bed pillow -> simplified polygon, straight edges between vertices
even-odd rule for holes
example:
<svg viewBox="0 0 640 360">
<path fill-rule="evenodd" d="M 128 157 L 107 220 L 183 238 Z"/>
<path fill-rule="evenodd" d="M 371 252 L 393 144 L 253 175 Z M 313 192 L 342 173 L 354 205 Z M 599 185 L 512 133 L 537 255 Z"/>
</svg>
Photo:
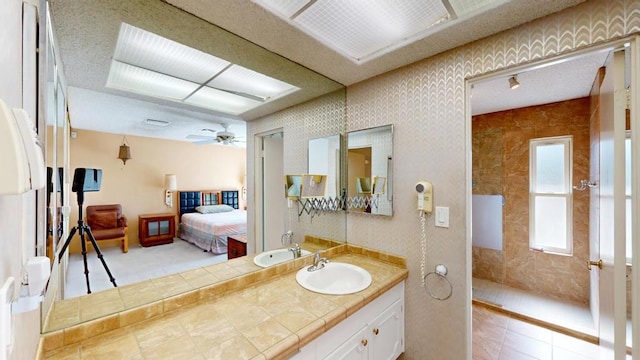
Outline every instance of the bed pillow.
<svg viewBox="0 0 640 360">
<path fill-rule="evenodd" d="M 203 206 L 199 206 L 194 209 L 199 213 L 206 214 L 212 214 L 216 213 L 229 212 L 234 210 L 232 206 L 226 205 L 207 205 Z"/>
</svg>

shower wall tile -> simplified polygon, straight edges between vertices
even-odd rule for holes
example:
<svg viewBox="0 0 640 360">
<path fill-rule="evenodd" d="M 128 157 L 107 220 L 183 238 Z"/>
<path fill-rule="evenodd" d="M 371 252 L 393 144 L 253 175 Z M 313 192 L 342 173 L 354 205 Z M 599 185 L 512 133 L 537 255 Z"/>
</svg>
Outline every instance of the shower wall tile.
<svg viewBox="0 0 640 360">
<path fill-rule="evenodd" d="M 473 254 L 473 266 L 472 273 L 474 278 L 479 278 L 489 280 L 498 283 L 504 283 L 505 264 L 504 261 L 505 260 L 503 252 L 498 250 L 475 247 L 472 248 Z"/>
<path fill-rule="evenodd" d="M 465 92 L 465 80 L 478 76 L 570 53 L 640 32 L 640 0 L 590 0 L 577 6 L 446 52 L 348 87 L 346 104 L 347 130 L 356 130 L 394 123 L 394 217 L 375 217 L 348 213 L 346 222 L 348 243 L 372 248 L 406 257 L 409 274 L 406 289 L 406 359 L 470 359 L 471 337 L 469 325 L 471 288 L 469 272 L 472 255 L 471 245 L 466 240 L 466 199 L 471 187 L 467 179 L 467 138 Z M 454 286 L 452 297 L 446 301 L 438 301 L 430 298 L 421 286 L 420 265 L 420 219 L 416 216 L 413 188 L 415 182 L 424 179 L 434 182 L 434 204 L 450 207 L 450 229 L 435 228 L 431 216 L 427 222 L 427 271 L 440 262 L 448 267 L 448 278 Z M 275 114 L 267 119 L 249 123 L 248 169 L 252 169 L 256 160 L 251 143 L 252 135 L 279 126 L 286 126 L 286 120 L 301 121 L 295 113 L 299 111 L 302 117 L 309 115 L 310 132 L 320 130 L 323 125 L 314 128 L 313 121 L 324 117 L 305 106 L 291 108 L 284 114 Z M 529 280 L 525 274 L 535 265 L 534 254 L 525 249 L 526 257 L 513 260 L 514 271 L 507 271 L 507 280 Z M 303 144 L 296 137 L 310 138 L 305 128 L 296 126 L 294 136 L 285 135 L 285 150 L 303 150 Z M 302 155 L 294 155 L 295 170 L 302 168 Z M 524 224 L 519 224 L 518 234 L 527 234 Z M 315 218 L 310 230 L 317 231 Z M 290 141 L 297 144 L 294 149 L 289 146 Z M 328 106 L 327 111 L 340 111 Z M 511 248 L 505 243 L 505 252 Z"/>
<path fill-rule="evenodd" d="M 566 299 L 574 302 L 587 303 L 589 278 L 583 269 L 576 269 L 575 263 L 583 262 L 588 255 L 588 233 L 589 199 L 588 192 L 575 192 L 573 204 L 573 220 L 574 241 L 573 256 L 567 256 L 533 252 L 529 248 L 529 141 L 534 138 L 568 135 L 572 135 L 573 141 L 574 179 L 588 178 L 589 166 L 589 127 L 590 97 L 488 114 L 473 118 L 473 139 L 477 139 L 477 149 L 489 148 L 483 142 L 495 142 L 504 143 L 503 159 L 496 159 L 495 155 L 480 151 L 472 154 L 473 158 L 485 158 L 491 161 L 504 163 L 503 173 L 494 175 L 500 177 L 503 187 L 502 192 L 506 200 L 504 211 L 504 251 L 500 253 L 504 258 L 503 274 L 495 273 L 488 262 L 496 262 L 495 254 L 489 255 L 485 252 L 474 252 L 474 277 L 493 280 L 517 288 L 533 291 L 548 296 Z M 484 135 L 492 128 L 503 136 L 498 140 Z M 483 130 L 476 133 L 476 128 L 481 126 Z M 476 258 L 476 256 L 487 256 L 487 258 Z M 489 161 L 478 160 L 479 164 Z M 477 120 L 483 124 L 475 125 Z"/>
</svg>

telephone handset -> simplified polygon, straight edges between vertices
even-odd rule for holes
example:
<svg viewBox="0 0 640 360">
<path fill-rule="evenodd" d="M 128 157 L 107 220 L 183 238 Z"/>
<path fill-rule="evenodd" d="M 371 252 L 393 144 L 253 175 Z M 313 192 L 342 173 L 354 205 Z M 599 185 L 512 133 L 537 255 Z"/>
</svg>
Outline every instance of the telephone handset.
<svg viewBox="0 0 640 360">
<path fill-rule="evenodd" d="M 420 181 L 416 184 L 415 188 L 417 192 L 417 210 L 426 213 L 431 213 L 433 210 L 433 192 L 432 183 L 425 181 Z"/>
</svg>

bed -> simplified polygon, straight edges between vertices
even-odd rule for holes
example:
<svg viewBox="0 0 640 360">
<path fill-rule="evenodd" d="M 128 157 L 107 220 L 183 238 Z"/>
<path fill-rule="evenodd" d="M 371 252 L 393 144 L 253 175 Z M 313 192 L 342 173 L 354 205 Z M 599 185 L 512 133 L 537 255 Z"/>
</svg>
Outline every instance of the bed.
<svg viewBox="0 0 640 360">
<path fill-rule="evenodd" d="M 238 190 L 209 190 L 205 191 L 179 191 L 180 210 L 179 217 L 180 221 L 179 228 L 179 238 L 189 242 L 206 251 L 216 254 L 223 254 L 227 252 L 227 236 L 237 234 L 246 234 L 247 223 L 246 218 L 246 211 L 239 209 Z"/>
</svg>

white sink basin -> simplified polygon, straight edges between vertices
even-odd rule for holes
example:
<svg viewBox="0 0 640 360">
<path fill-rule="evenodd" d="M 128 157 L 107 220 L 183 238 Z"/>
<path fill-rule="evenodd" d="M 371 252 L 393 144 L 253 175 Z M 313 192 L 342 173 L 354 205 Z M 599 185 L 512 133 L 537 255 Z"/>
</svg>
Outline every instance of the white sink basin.
<svg viewBox="0 0 640 360">
<path fill-rule="evenodd" d="M 261 267 L 267 267 L 290 260 L 294 260 L 293 253 L 286 248 L 282 248 L 261 253 L 255 256 L 253 261 L 257 265 Z M 306 250 L 301 250 L 301 255 L 303 256 L 311 254 L 311 252 Z"/>
<path fill-rule="evenodd" d="M 307 265 L 296 273 L 296 281 L 304 288 L 311 291 L 323 294 L 338 295 L 350 294 L 364 290 L 371 284 L 372 280 L 371 276 L 368 271 L 360 267 L 351 264 L 336 262 L 329 262 L 321 269 L 309 272 Z"/>
</svg>

